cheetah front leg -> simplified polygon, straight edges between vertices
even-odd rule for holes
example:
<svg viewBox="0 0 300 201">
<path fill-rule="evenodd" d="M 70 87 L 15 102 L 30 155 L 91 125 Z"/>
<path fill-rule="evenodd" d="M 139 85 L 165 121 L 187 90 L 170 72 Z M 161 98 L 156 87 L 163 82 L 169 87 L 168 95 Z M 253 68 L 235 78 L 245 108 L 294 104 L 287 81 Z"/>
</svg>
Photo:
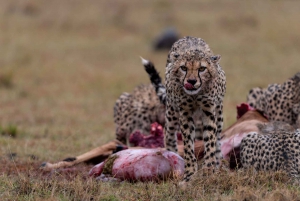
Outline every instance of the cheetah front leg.
<svg viewBox="0 0 300 201">
<path fill-rule="evenodd" d="M 172 151 L 176 153 L 178 152 L 177 143 L 177 138 L 176 134 L 178 123 L 178 114 L 175 110 L 174 106 L 173 106 L 167 101 L 166 105 L 165 126 L 165 134 L 164 138 L 165 146 L 167 150 Z"/>
<path fill-rule="evenodd" d="M 202 119 L 203 121 L 203 135 L 205 147 L 204 156 L 204 161 L 203 168 L 210 168 L 215 166 L 218 164 L 216 155 L 218 148 L 216 147 L 219 147 L 217 139 L 218 139 L 217 134 L 217 129 L 215 115 L 215 106 L 211 106 L 210 108 L 202 107 L 203 113 Z"/>
<path fill-rule="evenodd" d="M 221 160 L 223 157 L 221 153 L 221 146 L 220 142 L 221 138 L 221 134 L 223 127 L 223 103 L 221 103 L 216 106 L 216 121 L 217 131 L 216 136 L 217 134 L 216 151 L 216 167 L 219 167 L 220 165 Z"/>
<path fill-rule="evenodd" d="M 194 148 L 195 130 L 194 121 L 192 117 L 193 114 L 191 110 L 187 111 L 186 111 L 181 108 L 180 109 L 180 118 L 179 116 L 180 129 L 182 134 L 184 146 L 184 153 L 185 167 L 184 178 L 183 182 L 188 182 L 191 178 L 191 177 L 198 169 L 196 158 L 194 152 Z"/>
</svg>

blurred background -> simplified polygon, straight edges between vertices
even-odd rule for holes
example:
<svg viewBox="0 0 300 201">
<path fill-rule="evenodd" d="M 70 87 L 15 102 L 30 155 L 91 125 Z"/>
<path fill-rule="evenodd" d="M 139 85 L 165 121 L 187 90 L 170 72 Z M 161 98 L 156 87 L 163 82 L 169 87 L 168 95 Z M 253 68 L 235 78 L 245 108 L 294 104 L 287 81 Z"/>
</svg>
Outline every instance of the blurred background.
<svg viewBox="0 0 300 201">
<path fill-rule="evenodd" d="M 259 86 L 264 87 L 271 83 L 281 83 L 299 71 L 300 57 L 300 34 L 299 17 L 300 1 L 242 1 L 236 0 L 200 1 L 160 0 L 148 1 L 144 0 L 124 1 L 74 0 L 70 1 L 52 0 L 0 0 L 0 149 L 0 156 L 17 153 L 16 157 L 33 156 L 39 160 L 56 161 L 65 157 L 80 154 L 114 139 L 113 105 L 122 92 L 131 92 L 137 85 L 150 83 L 141 63 L 139 56 L 152 60 L 163 78 L 168 50 L 157 44 L 164 32 L 169 36 L 181 37 L 189 35 L 203 38 L 210 46 L 214 53 L 222 56 L 220 63 L 227 75 L 227 91 L 224 102 L 225 128 L 233 123 L 236 117 L 235 105 L 246 101 L 246 95 L 251 88 Z"/>
</svg>

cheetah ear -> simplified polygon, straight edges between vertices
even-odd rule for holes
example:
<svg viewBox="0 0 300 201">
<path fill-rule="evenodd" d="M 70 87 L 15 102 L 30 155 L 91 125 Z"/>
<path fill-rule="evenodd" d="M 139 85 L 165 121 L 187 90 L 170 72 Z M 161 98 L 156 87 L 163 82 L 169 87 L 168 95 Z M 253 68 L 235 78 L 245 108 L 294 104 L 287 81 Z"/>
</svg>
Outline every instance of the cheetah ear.
<svg viewBox="0 0 300 201">
<path fill-rule="evenodd" d="M 177 60 L 178 58 L 179 60 L 180 55 L 176 52 L 172 52 L 172 53 L 168 55 L 168 60 L 169 58 L 170 62 L 173 62 Z"/>
<path fill-rule="evenodd" d="M 217 63 L 221 58 L 221 55 L 213 55 L 215 56 L 211 56 L 210 58 L 213 63 Z"/>
</svg>

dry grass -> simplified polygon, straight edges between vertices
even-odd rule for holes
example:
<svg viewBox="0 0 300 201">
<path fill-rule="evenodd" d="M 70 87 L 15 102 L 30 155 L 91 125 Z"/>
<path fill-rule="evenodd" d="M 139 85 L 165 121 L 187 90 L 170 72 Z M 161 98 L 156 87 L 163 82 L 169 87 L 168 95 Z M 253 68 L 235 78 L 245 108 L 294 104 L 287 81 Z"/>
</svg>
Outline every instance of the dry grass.
<svg viewBox="0 0 300 201">
<path fill-rule="evenodd" d="M 13 125 L 17 131 L 15 138 L 0 134 L 0 157 L 5 167 L 0 176 L 0 197 L 9 200 L 94 200 L 255 200 L 299 200 L 299 187 L 286 184 L 286 180 L 278 180 L 275 174 L 266 175 L 262 174 L 254 175 L 241 171 L 201 179 L 187 192 L 178 191 L 172 182 L 160 184 L 115 184 L 99 183 L 74 173 L 68 176 L 64 173 L 61 177 L 52 176 L 49 178 L 37 171 L 38 165 L 45 160 L 56 161 L 63 158 L 80 154 L 104 143 L 114 138 L 113 109 L 114 102 L 123 91 L 130 92 L 136 85 L 150 82 L 140 63 L 139 56 L 150 59 L 155 62 L 163 76 L 167 52 L 156 53 L 151 50 L 151 40 L 166 26 L 175 26 L 182 35 L 190 35 L 204 38 L 216 54 L 222 54 L 221 64 L 227 74 L 227 93 L 225 99 L 225 128 L 235 120 L 235 105 L 244 101 L 250 87 L 265 86 L 269 83 L 282 82 L 299 70 L 300 35 L 298 1 L 191 1 L 187 2 L 158 0 L 152 1 L 104 1 L 88 0 L 84 1 L 34 0 L 21 1 L 15 0 L 6 1 L 0 0 L 0 67 L 0 103 L 1 107 L 0 124 L 3 129 Z M 79 167 L 72 172 L 87 172 L 88 168 Z M 17 153 L 13 160 L 6 159 L 12 153 Z"/>
<path fill-rule="evenodd" d="M 247 200 L 251 201 L 258 200 L 268 200 L 272 201 L 277 200 L 300 200 L 300 195 L 299 188 L 293 185 L 287 176 L 282 172 L 269 173 L 261 172 L 256 172 L 249 170 L 240 170 L 232 172 L 228 171 L 222 171 L 212 175 L 204 175 L 199 173 L 194 181 L 192 181 L 190 189 L 185 191 L 178 188 L 177 181 L 172 181 L 157 183 L 129 183 L 125 182 L 121 183 L 105 183 L 97 182 L 92 178 L 87 177 L 87 173 L 90 166 L 82 165 L 72 168 L 50 172 L 36 171 L 37 162 L 18 162 L 18 164 L 7 163 L 1 168 L 0 172 L 6 173 L 0 181 L 1 187 L 2 197 L 15 198 L 27 200 L 34 200 L 38 199 L 45 200 L 140 200 L 235 200 Z M 18 170 L 17 172 L 11 170 Z"/>
</svg>

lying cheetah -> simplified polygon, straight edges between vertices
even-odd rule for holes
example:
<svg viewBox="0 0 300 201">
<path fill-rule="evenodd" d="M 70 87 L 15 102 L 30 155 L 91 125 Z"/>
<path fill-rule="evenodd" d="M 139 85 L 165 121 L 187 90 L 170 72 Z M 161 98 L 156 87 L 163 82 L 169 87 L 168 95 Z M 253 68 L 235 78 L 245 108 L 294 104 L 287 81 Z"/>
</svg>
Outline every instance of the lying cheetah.
<svg viewBox="0 0 300 201">
<path fill-rule="evenodd" d="M 155 88 L 151 85 L 140 85 L 134 89 L 134 90 L 131 94 L 127 93 L 123 93 L 116 102 L 114 108 L 114 120 L 116 128 L 116 139 L 129 146 L 129 135 L 138 129 L 141 133 L 149 134 L 152 123 L 156 122 L 164 126 L 165 121 L 164 116 L 165 106 L 160 101 L 156 93 Z"/>
<path fill-rule="evenodd" d="M 286 81 L 282 84 L 270 84 L 267 88 L 263 89 L 258 87 L 250 90 L 247 97 L 247 101 L 249 105 L 265 113 L 265 114 L 270 121 L 279 121 L 287 123 L 299 128 L 300 100 L 300 71 L 291 78 Z"/>
<path fill-rule="evenodd" d="M 259 132 L 254 132 L 250 133 L 242 140 L 241 145 L 241 150 L 240 155 L 241 159 L 241 163 L 244 168 L 254 167 L 256 171 L 257 170 L 261 170 L 272 171 L 282 170 L 286 171 L 289 175 L 299 180 L 300 170 L 300 129 L 295 130 L 291 125 L 281 122 L 271 122 L 267 123 L 258 125 Z"/>
<path fill-rule="evenodd" d="M 219 64 L 220 56 L 214 56 L 209 47 L 203 39 L 188 36 L 174 43 L 168 55 L 165 80 L 166 88 L 166 106 L 165 139 L 166 148 L 177 153 L 177 147 L 175 131 L 179 124 L 183 137 L 184 147 L 185 170 L 184 177 L 182 184 L 189 181 L 191 177 L 198 169 L 196 159 L 194 153 L 194 146 L 195 130 L 193 114 L 195 112 L 200 110 L 203 124 L 203 132 L 205 145 L 204 162 L 204 167 L 209 168 L 213 166 L 218 166 L 221 155 L 219 142 L 223 124 L 223 100 L 226 88 L 225 86 L 226 82 L 225 74 Z"/>
</svg>

